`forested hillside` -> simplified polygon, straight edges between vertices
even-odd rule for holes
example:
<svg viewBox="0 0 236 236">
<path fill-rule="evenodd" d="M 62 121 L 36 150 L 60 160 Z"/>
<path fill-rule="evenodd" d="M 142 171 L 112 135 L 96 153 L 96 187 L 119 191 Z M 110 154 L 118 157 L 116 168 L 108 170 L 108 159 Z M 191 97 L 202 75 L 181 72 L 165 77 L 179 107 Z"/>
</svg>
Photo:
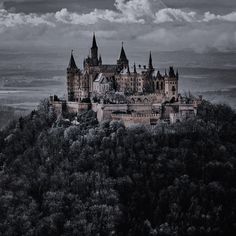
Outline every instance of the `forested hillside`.
<svg viewBox="0 0 236 236">
<path fill-rule="evenodd" d="M 236 236 L 236 113 L 225 105 L 215 105 L 205 102 L 201 105 L 196 119 L 173 125 L 160 125 L 153 128 L 141 126 L 126 128 L 120 123 L 114 122 L 105 122 L 98 124 L 94 113 L 90 111 L 78 116 L 78 125 L 72 125 L 69 119 L 57 118 L 49 108 L 48 103 L 45 101 L 40 104 L 39 109 L 11 124 L 0 133 L 0 235 L 9 236 L 79 236 L 114 235 L 147 236 L 151 235 L 172 236 L 224 235 L 231 236 Z"/>
</svg>

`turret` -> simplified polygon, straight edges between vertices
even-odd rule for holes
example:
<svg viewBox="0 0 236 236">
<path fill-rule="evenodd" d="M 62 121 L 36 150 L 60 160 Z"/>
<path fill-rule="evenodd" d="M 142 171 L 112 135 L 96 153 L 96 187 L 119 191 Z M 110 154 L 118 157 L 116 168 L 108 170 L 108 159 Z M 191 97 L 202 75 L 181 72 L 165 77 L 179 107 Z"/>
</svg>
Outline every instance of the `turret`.
<svg viewBox="0 0 236 236">
<path fill-rule="evenodd" d="M 98 64 L 101 65 L 102 65 L 102 58 L 100 53 L 99 58 Z"/>
<path fill-rule="evenodd" d="M 73 49 L 71 52 L 71 55 L 69 63 L 67 70 L 67 85 L 68 97 L 68 101 L 75 101 L 77 99 L 77 95 L 75 91 L 76 91 L 76 87 L 78 83 L 79 74 L 79 70 L 75 62 L 75 60 L 73 54 Z"/>
<path fill-rule="evenodd" d="M 120 52 L 120 57 L 117 61 L 117 64 L 120 70 L 124 69 L 122 68 L 127 68 L 129 64 L 129 62 L 126 56 L 126 54 L 123 46 L 123 42 L 122 41 L 121 54 Z"/>
<path fill-rule="evenodd" d="M 97 46 L 95 32 L 93 35 L 93 40 L 91 50 L 91 58 L 92 64 L 93 66 L 97 66 L 98 64 L 98 48 Z"/>
</svg>

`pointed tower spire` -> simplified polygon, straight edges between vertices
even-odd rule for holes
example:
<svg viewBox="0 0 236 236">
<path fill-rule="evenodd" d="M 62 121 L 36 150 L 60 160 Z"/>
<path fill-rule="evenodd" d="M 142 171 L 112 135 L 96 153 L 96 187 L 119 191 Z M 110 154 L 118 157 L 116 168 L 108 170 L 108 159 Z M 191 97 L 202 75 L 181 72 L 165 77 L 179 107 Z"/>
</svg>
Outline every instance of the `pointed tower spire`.
<svg viewBox="0 0 236 236">
<path fill-rule="evenodd" d="M 71 50 L 71 55 L 68 67 L 68 69 L 78 69 L 74 59 L 73 52 L 73 50 Z"/>
<path fill-rule="evenodd" d="M 165 77 L 169 76 L 167 74 L 166 68 L 165 70 Z"/>
<path fill-rule="evenodd" d="M 137 73 L 135 61 L 134 64 L 134 73 Z"/>
<path fill-rule="evenodd" d="M 119 69 L 127 68 L 129 63 L 128 59 L 127 59 L 123 44 L 123 43 L 122 41 L 121 54 L 120 52 L 120 57 L 117 61 L 117 65 L 121 68 Z"/>
<path fill-rule="evenodd" d="M 152 54 L 150 50 L 149 61 L 149 70 L 153 70 L 152 58 Z"/>
<path fill-rule="evenodd" d="M 98 47 L 97 45 L 95 33 L 93 33 L 93 38 L 91 50 L 91 54 L 92 64 L 93 66 L 97 66 L 98 64 Z"/>
<path fill-rule="evenodd" d="M 93 33 L 93 37 L 92 48 L 99 48 L 97 46 L 95 33 Z"/>
</svg>

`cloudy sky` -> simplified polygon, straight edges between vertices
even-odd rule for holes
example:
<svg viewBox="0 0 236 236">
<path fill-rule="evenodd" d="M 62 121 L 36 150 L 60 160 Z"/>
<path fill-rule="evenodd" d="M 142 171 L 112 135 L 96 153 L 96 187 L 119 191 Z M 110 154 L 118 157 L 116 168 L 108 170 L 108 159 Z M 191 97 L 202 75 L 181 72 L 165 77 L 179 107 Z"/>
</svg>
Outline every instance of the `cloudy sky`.
<svg viewBox="0 0 236 236">
<path fill-rule="evenodd" d="M 162 51 L 193 50 L 197 52 L 220 51 L 236 51 L 236 0 L 230 0 L 127 0 L 0 0 L 0 49 L 22 49 L 62 48 L 67 49 L 76 47 L 84 51 L 90 41 L 92 32 L 95 31 L 101 45 L 106 49 L 121 47 L 119 42 L 124 41 L 134 52 L 136 49 L 147 50 Z"/>
</svg>

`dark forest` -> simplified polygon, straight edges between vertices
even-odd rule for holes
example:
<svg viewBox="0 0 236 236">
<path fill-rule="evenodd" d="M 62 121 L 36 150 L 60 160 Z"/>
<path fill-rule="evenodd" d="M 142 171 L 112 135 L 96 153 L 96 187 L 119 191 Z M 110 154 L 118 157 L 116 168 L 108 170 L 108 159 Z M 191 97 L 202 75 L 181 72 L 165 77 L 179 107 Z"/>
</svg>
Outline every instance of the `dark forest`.
<svg viewBox="0 0 236 236">
<path fill-rule="evenodd" d="M 71 115 L 56 117 L 46 100 L 41 102 L 38 109 L 29 115 L 12 122 L 0 132 L 0 235 L 9 236 L 77 236 L 112 235 L 149 236 L 153 235 L 168 236 L 222 235 L 232 236 L 236 235 L 236 113 L 228 106 L 219 104 L 213 105 L 205 100 L 198 109 L 198 115 L 193 119 L 171 125 L 161 124 L 154 127 L 136 126 L 126 129 L 123 124 L 118 122 L 105 122 L 98 124 L 95 113 L 91 111 L 78 115 L 78 125 L 72 125 L 70 121 L 75 118 Z"/>
</svg>

